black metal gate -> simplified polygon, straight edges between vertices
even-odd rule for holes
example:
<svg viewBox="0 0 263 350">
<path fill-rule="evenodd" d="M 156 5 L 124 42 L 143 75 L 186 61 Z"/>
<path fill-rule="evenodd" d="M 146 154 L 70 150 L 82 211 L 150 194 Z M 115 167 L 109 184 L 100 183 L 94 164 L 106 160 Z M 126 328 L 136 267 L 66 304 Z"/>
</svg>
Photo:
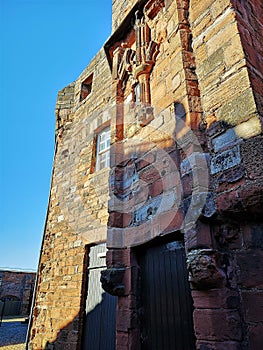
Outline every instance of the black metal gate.
<svg viewBox="0 0 263 350">
<path fill-rule="evenodd" d="M 103 291 L 100 281 L 100 272 L 106 268 L 106 244 L 102 244 L 90 248 L 88 274 L 88 283 L 86 303 L 86 316 L 84 326 L 84 330 L 82 346 L 82 350 L 115 350 L 116 326 L 116 311 L 117 297 L 114 297 Z"/>
<path fill-rule="evenodd" d="M 141 339 L 142 349 L 153 350 L 190 350 L 195 349 L 195 341 L 193 328 L 192 313 L 193 309 L 187 273 L 185 253 L 183 243 L 177 241 L 168 243 L 153 247 L 147 249 L 140 262 L 141 270 L 142 304 L 142 322 Z"/>
</svg>

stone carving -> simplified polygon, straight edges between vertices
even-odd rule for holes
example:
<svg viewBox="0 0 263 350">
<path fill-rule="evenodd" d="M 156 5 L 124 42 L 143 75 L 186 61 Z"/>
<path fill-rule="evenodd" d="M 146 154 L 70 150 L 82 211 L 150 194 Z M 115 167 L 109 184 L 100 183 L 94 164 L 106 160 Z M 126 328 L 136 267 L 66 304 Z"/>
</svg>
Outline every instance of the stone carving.
<svg viewBox="0 0 263 350">
<path fill-rule="evenodd" d="M 195 249 L 197 250 L 190 251 L 187 258 L 187 265 L 189 272 L 189 280 L 192 284 L 192 285 L 198 289 L 206 289 L 218 287 L 221 285 L 226 276 L 225 275 L 222 269 L 218 268 L 218 261 L 221 256 L 220 253 L 210 249 Z"/>
<path fill-rule="evenodd" d="M 122 267 L 112 267 L 102 271 L 101 272 L 101 276 L 100 281 L 102 285 L 102 288 L 108 293 L 115 296 L 123 296 L 125 291 L 125 287 L 123 281 L 126 268 Z"/>
<path fill-rule="evenodd" d="M 133 91 L 133 98 L 135 99 L 135 95 L 134 89 L 137 84 L 139 84 L 140 98 L 140 103 L 144 105 L 150 105 L 151 101 L 150 94 L 150 84 L 149 82 L 150 74 L 155 63 L 159 50 L 159 44 L 151 40 L 151 31 L 145 19 L 145 15 L 141 15 L 138 10 L 135 15 L 136 18 L 134 27 L 135 37 L 135 50 L 130 47 L 127 43 L 123 43 L 118 47 L 117 47 L 113 53 L 113 79 L 121 81 L 121 87 L 124 91 L 128 79 L 131 79 L 131 84 Z"/>
<path fill-rule="evenodd" d="M 161 9 L 165 7 L 165 3 L 164 0 L 151 0 L 145 5 L 144 10 L 144 11 L 149 18 L 152 19 L 154 18 Z"/>
</svg>

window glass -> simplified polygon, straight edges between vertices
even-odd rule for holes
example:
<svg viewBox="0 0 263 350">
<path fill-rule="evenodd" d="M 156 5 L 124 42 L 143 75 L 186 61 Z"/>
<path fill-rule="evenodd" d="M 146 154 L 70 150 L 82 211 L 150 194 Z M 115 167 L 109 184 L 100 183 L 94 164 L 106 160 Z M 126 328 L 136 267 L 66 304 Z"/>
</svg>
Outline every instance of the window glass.
<svg viewBox="0 0 263 350">
<path fill-rule="evenodd" d="M 96 170 L 99 170 L 104 168 L 110 166 L 110 127 L 107 127 L 98 134 L 97 145 L 97 149 L 96 166 Z"/>
</svg>

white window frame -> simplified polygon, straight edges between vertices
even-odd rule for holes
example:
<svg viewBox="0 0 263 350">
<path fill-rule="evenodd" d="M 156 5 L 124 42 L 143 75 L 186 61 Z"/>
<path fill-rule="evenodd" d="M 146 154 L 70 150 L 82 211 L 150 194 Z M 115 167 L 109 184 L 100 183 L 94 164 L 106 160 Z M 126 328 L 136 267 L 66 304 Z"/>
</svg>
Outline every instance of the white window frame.
<svg viewBox="0 0 263 350">
<path fill-rule="evenodd" d="M 110 166 L 110 127 L 105 127 L 102 131 L 98 133 L 97 137 L 96 148 L 96 171 L 97 171 Z"/>
</svg>

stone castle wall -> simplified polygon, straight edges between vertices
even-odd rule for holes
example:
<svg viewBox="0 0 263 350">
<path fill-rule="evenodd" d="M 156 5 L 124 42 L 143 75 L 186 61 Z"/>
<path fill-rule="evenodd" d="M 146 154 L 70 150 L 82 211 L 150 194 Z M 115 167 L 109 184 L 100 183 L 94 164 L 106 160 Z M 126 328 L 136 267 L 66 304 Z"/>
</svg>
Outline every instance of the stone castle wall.
<svg viewBox="0 0 263 350">
<path fill-rule="evenodd" d="M 21 302 L 20 311 L 20 315 L 28 315 L 30 311 L 31 304 L 33 293 L 36 275 L 35 273 L 15 271 L 10 271 L 2 270 L 0 273 L 0 301 L 9 300 L 15 300 Z"/>
<path fill-rule="evenodd" d="M 57 123 L 56 134 L 56 146 L 48 213 L 39 269 L 38 283 L 31 334 L 31 346 L 35 349 L 44 349 L 56 341 L 63 347 L 67 343 L 77 344 L 80 340 L 79 331 L 82 320 L 80 315 L 83 311 L 84 286 L 87 264 L 87 258 L 86 245 L 106 241 L 106 230 L 108 215 L 107 211 L 108 191 L 108 169 L 103 170 L 96 176 L 91 171 L 91 165 L 94 130 L 109 120 L 109 115 L 105 111 L 111 95 L 110 72 L 104 51 L 102 49 L 95 57 L 87 68 L 75 82 L 59 92 L 56 108 Z M 81 83 L 93 72 L 92 91 L 85 101 L 80 101 Z"/>
<path fill-rule="evenodd" d="M 78 349 L 81 342 L 88 245 L 107 241 L 108 251 L 107 255 L 106 288 L 114 288 L 114 281 L 110 280 L 112 271 L 125 271 L 120 283 L 122 294 L 118 296 L 117 317 L 117 349 L 140 349 L 137 276 L 139 269 L 135 248 L 158 238 L 181 232 L 184 237 L 194 308 L 193 318 L 197 349 L 260 349 L 263 322 L 260 311 L 262 307 L 262 205 L 263 199 L 262 144 L 262 106 L 260 32 L 262 28 L 262 4 L 256 0 L 251 2 L 223 0 L 218 1 L 150 0 L 146 1 L 113 1 L 113 33 L 109 40 L 76 81 L 58 93 L 57 107 L 56 148 L 48 213 L 42 250 L 30 343 L 31 349 Z M 94 148 L 97 132 L 107 125 L 111 126 L 111 170 L 94 171 Z M 91 91 L 86 98 L 81 98 L 83 82 L 92 83 Z M 136 95 L 140 89 L 140 102 Z"/>
</svg>

